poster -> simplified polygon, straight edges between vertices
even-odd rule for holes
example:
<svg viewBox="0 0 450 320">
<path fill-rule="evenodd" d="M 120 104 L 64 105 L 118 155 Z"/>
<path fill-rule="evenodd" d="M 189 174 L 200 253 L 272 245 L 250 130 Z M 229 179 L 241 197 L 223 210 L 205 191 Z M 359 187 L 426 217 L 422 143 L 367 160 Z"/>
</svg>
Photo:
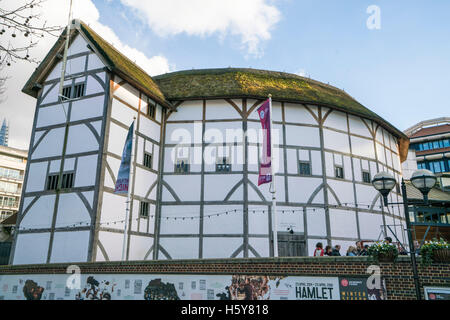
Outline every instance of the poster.
<svg viewBox="0 0 450 320">
<path fill-rule="evenodd" d="M 442 300 L 450 300 L 450 287 L 424 287 L 425 297 L 426 300 L 431 300 L 435 301 Z"/>
<path fill-rule="evenodd" d="M 366 284 L 366 278 L 310 277 L 294 276 L 238 275 L 222 275 L 146 274 L 100 274 L 80 275 L 80 288 L 68 288 L 67 281 L 70 275 L 62 274 L 34 274 L 32 275 L 6 275 L 0 276 L 0 299 L 11 300 L 338 300 L 342 299 L 348 300 L 370 299 L 371 294 L 368 290 Z M 385 297 L 384 290 L 381 296 Z"/>
<path fill-rule="evenodd" d="M 381 283 L 381 288 L 373 289 L 368 289 L 367 284 L 367 277 L 340 277 L 339 280 L 340 295 L 341 300 L 386 300 L 386 296 L 385 283 L 382 279 Z"/>
</svg>

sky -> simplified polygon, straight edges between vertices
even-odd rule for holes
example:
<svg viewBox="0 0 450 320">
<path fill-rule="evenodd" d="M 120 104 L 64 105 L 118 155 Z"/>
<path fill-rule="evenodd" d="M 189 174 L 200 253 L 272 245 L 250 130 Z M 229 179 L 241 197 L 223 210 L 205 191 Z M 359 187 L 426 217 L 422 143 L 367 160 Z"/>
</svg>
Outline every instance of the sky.
<svg viewBox="0 0 450 320">
<path fill-rule="evenodd" d="M 294 73 L 327 83 L 344 90 L 361 103 L 403 131 L 420 121 L 450 115 L 450 0 L 421 1 L 417 0 L 297 0 L 112 0 L 74 0 L 74 17 L 84 21 L 126 55 L 133 59 L 151 75 L 187 69 L 230 67 L 248 67 Z M 10 121 L 10 147 L 28 148 L 36 100 L 20 92 L 23 86 L 37 65 L 25 62 L 18 62 L 0 71 L 8 77 L 6 92 L 0 102 L 0 122 L 5 117 Z M 66 25 L 69 0 L 47 0 L 41 9 L 42 19 L 53 25 Z M 57 39 L 45 36 L 31 54 L 41 60 Z M 0 0 L 0 7 L 14 6 L 23 0 Z"/>
</svg>

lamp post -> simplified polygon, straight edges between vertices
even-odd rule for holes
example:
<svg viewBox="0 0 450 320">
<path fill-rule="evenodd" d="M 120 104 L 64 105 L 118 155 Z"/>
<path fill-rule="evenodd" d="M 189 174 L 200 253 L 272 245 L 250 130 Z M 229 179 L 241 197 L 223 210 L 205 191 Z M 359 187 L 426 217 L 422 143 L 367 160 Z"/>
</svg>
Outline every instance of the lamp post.
<svg viewBox="0 0 450 320">
<path fill-rule="evenodd" d="M 404 181 L 402 178 L 401 189 L 403 202 L 394 204 L 403 204 L 404 208 L 410 254 L 417 299 L 421 301 L 421 293 L 419 279 L 417 270 L 416 255 L 415 257 L 416 252 L 412 237 L 409 210 L 409 205 L 406 190 L 406 186 Z M 414 172 L 411 178 L 411 182 L 413 186 L 422 192 L 424 200 L 424 204 L 428 205 L 428 193 L 435 185 L 437 179 L 431 171 L 422 169 Z M 380 172 L 373 177 L 372 184 L 377 191 L 383 196 L 384 204 L 386 207 L 389 205 L 387 196 L 396 185 L 396 181 L 394 177 L 388 173 L 384 172 Z"/>
</svg>

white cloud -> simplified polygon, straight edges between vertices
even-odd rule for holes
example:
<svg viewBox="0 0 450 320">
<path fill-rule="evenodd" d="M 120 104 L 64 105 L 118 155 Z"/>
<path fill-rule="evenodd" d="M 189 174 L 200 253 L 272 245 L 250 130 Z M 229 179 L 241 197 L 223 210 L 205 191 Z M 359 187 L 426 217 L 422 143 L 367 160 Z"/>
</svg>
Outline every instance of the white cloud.
<svg viewBox="0 0 450 320">
<path fill-rule="evenodd" d="M 143 19 L 155 33 L 161 36 L 174 35 L 184 33 L 188 35 L 206 36 L 218 34 L 221 38 L 229 34 L 241 37 L 241 44 L 250 54 L 258 56 L 262 53 L 260 46 L 261 41 L 265 41 L 271 38 L 271 30 L 280 19 L 280 11 L 274 6 L 269 4 L 269 0 L 152 0 L 120 0 L 123 4 L 134 9 L 135 13 Z"/>
<path fill-rule="evenodd" d="M 36 100 L 22 93 L 21 90 L 24 85 L 36 67 L 36 65 L 26 62 L 20 61 L 9 66 L 0 71 L 5 75 L 9 77 L 6 84 L 6 92 L 4 98 L 0 103 L 0 122 L 5 117 L 10 121 L 10 146 L 18 148 L 28 148 L 32 125 Z M 174 66 L 170 65 L 167 59 L 161 55 L 154 56 L 149 58 L 142 52 L 123 43 L 117 36 L 111 28 L 99 22 L 100 14 L 92 0 L 76 0 L 74 3 L 74 18 L 79 18 L 87 23 L 100 35 L 115 46 L 120 51 L 133 60 L 151 75 L 156 75 L 174 70 Z M 42 21 L 47 21 L 47 25 L 66 25 L 68 20 L 68 11 L 69 1 L 53 0 L 47 0 L 42 7 L 33 9 L 42 11 Z M 30 52 L 30 56 L 34 57 L 41 61 L 56 41 L 56 37 L 46 36 L 40 40 L 38 45 Z M 16 7 L 25 0 L 15 0 L 1 4 L 3 8 L 10 7 Z"/>
</svg>

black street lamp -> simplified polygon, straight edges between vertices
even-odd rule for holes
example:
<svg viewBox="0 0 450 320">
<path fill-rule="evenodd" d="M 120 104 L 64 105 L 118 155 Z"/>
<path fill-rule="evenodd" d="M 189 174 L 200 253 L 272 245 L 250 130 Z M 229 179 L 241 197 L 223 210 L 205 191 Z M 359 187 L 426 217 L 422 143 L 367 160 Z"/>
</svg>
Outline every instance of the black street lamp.
<svg viewBox="0 0 450 320">
<path fill-rule="evenodd" d="M 421 301 L 421 293 L 419 279 L 417 270 L 416 255 L 415 257 L 416 252 L 413 241 L 412 236 L 409 209 L 409 205 L 406 190 L 406 186 L 404 181 L 402 178 L 401 189 L 403 201 L 402 203 L 390 203 L 393 204 L 403 204 L 405 216 L 411 261 L 415 285 L 417 299 Z M 431 171 L 422 169 L 414 172 L 411 178 L 411 182 L 413 186 L 422 192 L 424 199 L 424 204 L 428 205 L 428 193 L 435 185 L 437 179 Z M 380 172 L 373 177 L 372 184 L 375 189 L 379 191 L 383 197 L 385 207 L 389 205 L 387 197 L 389 193 L 396 185 L 396 181 L 394 177 L 388 173 L 384 172 Z"/>
<path fill-rule="evenodd" d="M 395 178 L 388 173 L 384 172 L 380 172 L 373 177 L 372 184 L 376 190 L 380 192 L 383 197 L 385 207 L 386 206 L 388 205 L 388 200 L 387 196 L 395 186 L 396 182 Z"/>
<path fill-rule="evenodd" d="M 425 205 L 429 204 L 428 203 L 428 194 L 429 192 L 434 186 L 436 184 L 437 178 L 431 171 L 423 169 L 414 172 L 410 180 L 414 187 L 421 191 L 423 195 Z"/>
</svg>

